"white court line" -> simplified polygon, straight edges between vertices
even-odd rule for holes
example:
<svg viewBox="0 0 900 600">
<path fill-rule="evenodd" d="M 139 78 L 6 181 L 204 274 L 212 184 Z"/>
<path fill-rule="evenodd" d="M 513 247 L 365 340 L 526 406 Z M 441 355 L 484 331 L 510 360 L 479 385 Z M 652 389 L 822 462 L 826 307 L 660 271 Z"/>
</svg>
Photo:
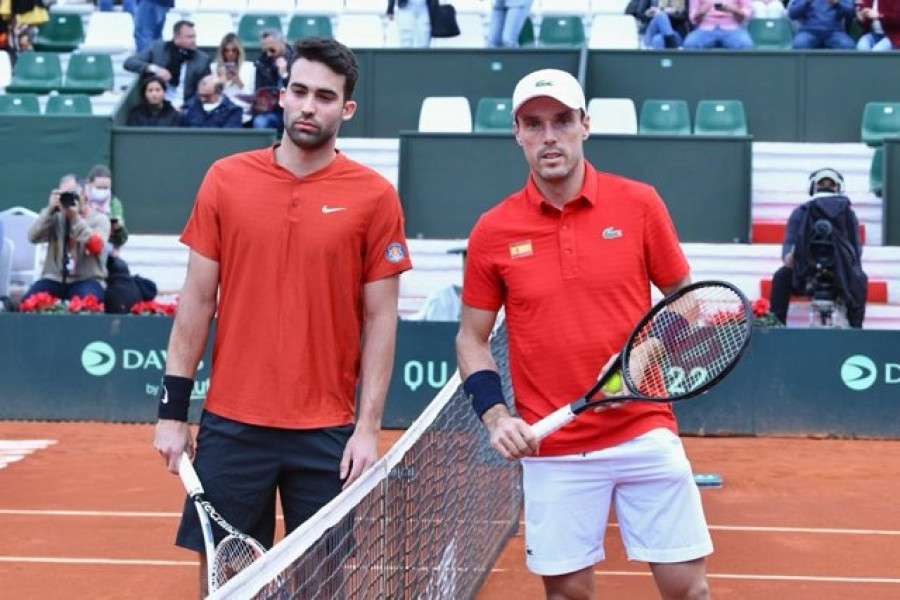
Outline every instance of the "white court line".
<svg viewBox="0 0 900 600">
<path fill-rule="evenodd" d="M 139 518 L 181 518 L 182 512 L 152 512 L 130 511 L 98 511 L 76 510 L 52 510 L 30 509 L 0 509 L 0 516 L 4 515 L 23 516 L 34 516 L 89 517 L 99 517 L 103 518 L 110 517 Z M 279 514 L 276 518 L 280 520 L 284 517 Z"/>
<path fill-rule="evenodd" d="M 45 557 L 32 557 L 0 556 L 0 563 L 33 563 L 56 564 L 71 564 L 131 566 L 195 566 L 199 565 L 199 561 L 153 560 L 147 559 L 123 559 L 89 558 Z"/>
<path fill-rule="evenodd" d="M 707 578 L 711 579 L 744 580 L 762 580 L 793 581 L 833 583 L 894 584 L 900 584 L 900 578 L 862 577 L 809 576 L 801 575 L 750 574 L 720 573 L 707 573 Z M 595 575 L 612 576 L 628 576 L 651 577 L 652 573 L 648 571 L 637 572 L 625 571 L 594 571 Z M 494 570 L 498 572 L 503 570 Z"/>
</svg>

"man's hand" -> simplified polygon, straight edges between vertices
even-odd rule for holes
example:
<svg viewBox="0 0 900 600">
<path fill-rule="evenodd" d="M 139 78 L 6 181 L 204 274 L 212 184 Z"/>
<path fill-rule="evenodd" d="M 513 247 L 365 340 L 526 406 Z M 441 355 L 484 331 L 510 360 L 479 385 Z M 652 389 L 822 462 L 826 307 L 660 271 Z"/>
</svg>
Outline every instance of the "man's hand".
<svg viewBox="0 0 900 600">
<path fill-rule="evenodd" d="M 483 414 L 482 420 L 489 432 L 491 446 L 506 459 L 512 461 L 535 453 L 539 446 L 539 441 L 535 436 L 530 426 L 521 419 L 511 416 L 504 405 L 496 405 Z"/>
<path fill-rule="evenodd" d="M 189 426 L 186 422 L 168 419 L 160 419 L 156 426 L 155 433 L 154 446 L 164 460 L 167 470 L 173 474 L 177 474 L 181 455 L 186 451 L 191 458 L 194 454 L 194 448 Z"/>
<path fill-rule="evenodd" d="M 344 482 L 342 489 L 345 489 L 365 472 L 374 465 L 377 459 L 377 442 L 378 432 L 365 429 L 358 426 L 346 445 L 340 465 L 340 477 Z"/>
<path fill-rule="evenodd" d="M 613 391 L 601 389 L 601 392 L 604 397 L 609 398 L 619 396 L 623 396 L 627 394 L 627 389 L 622 384 L 617 391 Z M 608 370 L 612 368 L 618 357 L 618 354 L 613 354 L 601 370 L 597 378 L 598 381 L 604 377 Z M 599 412 L 623 406 L 626 402 L 614 402 L 600 405 L 591 410 L 595 412 Z"/>
</svg>

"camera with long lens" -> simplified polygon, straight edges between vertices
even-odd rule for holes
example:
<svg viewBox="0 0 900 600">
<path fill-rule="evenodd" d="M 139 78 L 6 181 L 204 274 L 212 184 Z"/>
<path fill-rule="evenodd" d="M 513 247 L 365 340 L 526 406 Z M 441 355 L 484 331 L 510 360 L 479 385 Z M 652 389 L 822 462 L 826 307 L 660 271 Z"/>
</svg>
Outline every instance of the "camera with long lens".
<svg viewBox="0 0 900 600">
<path fill-rule="evenodd" d="M 59 197 L 59 201 L 61 206 L 65 208 L 70 208 L 76 206 L 78 201 L 78 195 L 74 192 L 67 191 L 65 192 L 60 192 Z"/>
<path fill-rule="evenodd" d="M 835 301 L 835 247 L 831 237 L 833 229 L 831 222 L 826 219 L 818 219 L 813 225 L 809 246 L 809 259 L 811 268 L 811 273 L 806 285 L 806 295 L 811 297 L 815 300 Z"/>
</svg>

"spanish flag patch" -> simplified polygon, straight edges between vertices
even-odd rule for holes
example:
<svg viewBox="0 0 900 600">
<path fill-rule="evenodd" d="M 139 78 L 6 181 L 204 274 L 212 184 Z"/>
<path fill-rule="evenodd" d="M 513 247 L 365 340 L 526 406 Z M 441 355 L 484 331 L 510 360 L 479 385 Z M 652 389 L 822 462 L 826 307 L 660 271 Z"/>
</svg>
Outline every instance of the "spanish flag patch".
<svg viewBox="0 0 900 600">
<path fill-rule="evenodd" d="M 522 241 L 516 242 L 510 244 L 509 247 L 510 256 L 514 259 L 528 257 L 533 255 L 533 249 L 531 240 L 526 240 Z"/>
</svg>

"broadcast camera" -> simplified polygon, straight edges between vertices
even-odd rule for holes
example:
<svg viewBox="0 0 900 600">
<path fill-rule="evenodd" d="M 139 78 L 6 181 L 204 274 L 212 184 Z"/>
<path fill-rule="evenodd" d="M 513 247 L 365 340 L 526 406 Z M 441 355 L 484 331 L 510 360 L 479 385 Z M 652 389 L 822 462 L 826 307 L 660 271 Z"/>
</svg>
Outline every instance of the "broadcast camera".
<svg viewBox="0 0 900 600">
<path fill-rule="evenodd" d="M 805 295 L 811 298 L 811 306 L 810 321 L 811 326 L 830 327 L 846 326 L 846 312 L 841 299 L 836 292 L 835 283 L 835 247 L 831 237 L 834 227 L 828 219 L 818 219 L 813 223 L 812 234 L 809 244 L 809 250 L 810 274 L 806 282 Z"/>
</svg>

